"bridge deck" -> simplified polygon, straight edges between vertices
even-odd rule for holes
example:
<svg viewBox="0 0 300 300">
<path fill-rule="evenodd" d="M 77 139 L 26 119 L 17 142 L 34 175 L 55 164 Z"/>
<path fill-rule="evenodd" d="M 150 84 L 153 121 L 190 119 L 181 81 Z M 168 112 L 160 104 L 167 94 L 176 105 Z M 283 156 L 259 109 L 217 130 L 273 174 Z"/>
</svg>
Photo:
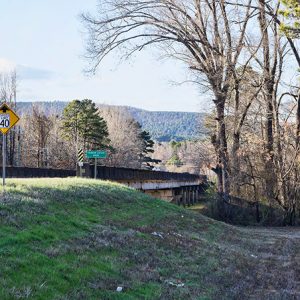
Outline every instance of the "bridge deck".
<svg viewBox="0 0 300 300">
<path fill-rule="evenodd" d="M 124 184 L 131 187 L 136 189 L 145 191 L 148 190 L 153 190 L 172 189 L 184 187 L 198 186 L 202 184 L 204 182 L 200 181 L 118 181 L 119 183 Z"/>
<path fill-rule="evenodd" d="M 188 186 L 200 185 L 207 182 L 206 176 L 186 173 L 177 173 L 157 171 L 146 170 L 126 168 L 118 168 L 114 167 L 98 166 L 97 171 L 97 179 L 116 181 L 141 190 L 148 190 L 169 189 Z M 6 176 L 18 178 L 27 177 L 69 177 L 76 176 L 76 170 L 71 170 L 40 168 L 14 167 L 6 167 Z M 94 178 L 94 166 L 85 163 L 83 177 Z M 77 170 L 77 175 L 79 175 L 79 170 Z M 0 176 L 2 171 L 0 167 Z"/>
</svg>

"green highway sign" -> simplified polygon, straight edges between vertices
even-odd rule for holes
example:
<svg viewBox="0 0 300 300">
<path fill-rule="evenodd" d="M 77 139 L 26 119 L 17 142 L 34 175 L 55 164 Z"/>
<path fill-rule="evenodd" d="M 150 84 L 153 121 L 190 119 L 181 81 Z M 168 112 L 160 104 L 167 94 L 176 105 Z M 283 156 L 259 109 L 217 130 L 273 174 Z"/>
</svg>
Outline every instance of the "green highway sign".
<svg viewBox="0 0 300 300">
<path fill-rule="evenodd" d="M 107 152 L 103 150 L 94 150 L 92 151 L 86 151 L 86 158 L 95 159 L 100 158 L 104 159 L 107 158 Z"/>
<path fill-rule="evenodd" d="M 103 150 L 89 150 L 91 151 L 86 151 L 86 158 L 91 159 L 95 159 L 94 170 L 94 178 L 97 179 L 97 159 L 103 159 L 107 158 L 107 152 Z"/>
</svg>

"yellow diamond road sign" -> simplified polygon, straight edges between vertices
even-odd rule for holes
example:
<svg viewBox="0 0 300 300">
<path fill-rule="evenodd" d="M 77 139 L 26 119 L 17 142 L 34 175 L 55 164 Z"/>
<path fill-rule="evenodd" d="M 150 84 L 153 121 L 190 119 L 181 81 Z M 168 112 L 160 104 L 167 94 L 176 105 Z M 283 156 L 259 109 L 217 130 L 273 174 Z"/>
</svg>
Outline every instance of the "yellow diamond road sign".
<svg viewBox="0 0 300 300">
<path fill-rule="evenodd" d="M 3 103 L 0 107 L 0 131 L 4 134 L 5 134 L 14 126 L 15 126 L 19 119 L 18 115 L 5 103 Z"/>
</svg>

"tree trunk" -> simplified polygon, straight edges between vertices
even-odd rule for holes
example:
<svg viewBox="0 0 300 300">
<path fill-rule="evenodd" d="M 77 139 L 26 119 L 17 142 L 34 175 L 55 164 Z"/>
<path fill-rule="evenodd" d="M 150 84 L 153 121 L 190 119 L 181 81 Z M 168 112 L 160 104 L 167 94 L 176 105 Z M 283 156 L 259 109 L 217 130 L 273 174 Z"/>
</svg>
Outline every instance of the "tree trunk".
<svg viewBox="0 0 300 300">
<path fill-rule="evenodd" d="M 240 160 L 239 156 L 240 142 L 240 132 L 235 132 L 233 135 L 233 142 L 231 154 L 232 154 L 232 164 L 231 171 L 232 179 L 232 183 L 234 191 L 233 191 L 238 197 L 240 194 L 240 183 L 239 185 L 240 177 Z"/>
<path fill-rule="evenodd" d="M 266 5 L 265 0 L 259 0 L 259 7 L 260 11 L 259 16 L 260 27 L 262 38 L 263 58 L 264 56 L 263 65 L 263 77 L 264 81 L 263 84 L 264 88 L 263 89 L 265 97 L 266 105 L 266 152 L 265 173 L 266 195 L 270 204 L 274 201 L 274 195 L 276 180 L 275 168 L 274 163 L 274 122 L 274 111 L 273 100 L 275 84 L 274 80 L 275 76 L 275 72 L 277 63 L 274 57 L 274 65 L 272 68 L 271 65 L 270 42 L 269 37 L 269 24 L 266 17 Z"/>
<path fill-rule="evenodd" d="M 297 111 L 296 120 L 297 124 L 296 135 L 296 149 L 299 150 L 298 148 L 300 143 L 300 92 L 299 92 L 297 100 Z"/>
<path fill-rule="evenodd" d="M 218 136 L 217 138 L 219 142 L 218 156 L 221 164 L 222 184 L 222 190 L 221 192 L 227 197 L 229 196 L 230 192 L 229 162 L 228 155 L 227 139 L 226 134 L 225 116 L 224 112 L 225 108 L 225 97 L 221 97 L 215 101 L 217 113 L 217 132 Z"/>
<path fill-rule="evenodd" d="M 265 165 L 266 187 L 266 194 L 270 204 L 271 203 L 272 203 L 275 197 L 274 190 L 275 192 L 275 186 L 276 178 L 274 170 L 274 146 L 273 125 L 273 105 L 272 100 L 273 100 L 271 95 L 267 95 L 267 112 L 266 131 L 267 145 L 266 143 L 267 157 Z"/>
</svg>

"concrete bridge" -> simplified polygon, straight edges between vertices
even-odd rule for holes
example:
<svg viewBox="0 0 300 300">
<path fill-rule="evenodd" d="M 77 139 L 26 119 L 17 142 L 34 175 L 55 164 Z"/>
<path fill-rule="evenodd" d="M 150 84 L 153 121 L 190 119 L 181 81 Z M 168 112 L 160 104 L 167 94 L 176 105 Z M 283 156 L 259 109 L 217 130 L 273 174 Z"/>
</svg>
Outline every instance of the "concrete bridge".
<svg viewBox="0 0 300 300">
<path fill-rule="evenodd" d="M 134 169 L 98 166 L 96 177 L 98 179 L 114 181 L 131 187 L 158 198 L 171 202 L 186 206 L 192 205 L 200 200 L 201 195 L 207 186 L 207 180 L 206 176 L 190 174 L 188 173 L 176 173 Z M 73 170 L 37 168 L 15 167 L 7 167 L 6 172 L 7 177 L 22 178 L 39 177 L 66 177 L 79 176 L 80 172 L 78 167 L 77 171 Z M 87 163 L 84 165 L 81 173 L 82 177 L 94 178 L 95 176 L 94 166 Z M 2 171 L 0 167 L 0 176 Z"/>
<path fill-rule="evenodd" d="M 141 191 L 152 196 L 171 202 L 176 203 L 179 205 L 189 206 L 194 204 L 199 201 L 202 194 L 207 186 L 207 177 L 203 175 L 197 175 L 186 173 L 176 173 L 157 171 L 144 170 L 125 168 L 121 168 L 98 166 L 96 177 L 98 179 L 115 181 Z M 82 167 L 81 174 L 82 177 L 95 178 L 95 167 L 87 163 Z M 77 177 L 80 173 L 79 167 L 77 170 Z"/>
</svg>

